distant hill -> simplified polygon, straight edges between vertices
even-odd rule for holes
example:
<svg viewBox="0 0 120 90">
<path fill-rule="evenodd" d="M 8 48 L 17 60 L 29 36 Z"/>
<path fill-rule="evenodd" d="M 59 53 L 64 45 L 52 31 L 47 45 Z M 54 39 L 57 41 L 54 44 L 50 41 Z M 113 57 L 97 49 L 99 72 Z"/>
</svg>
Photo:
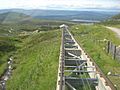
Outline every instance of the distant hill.
<svg viewBox="0 0 120 90">
<path fill-rule="evenodd" d="M 107 19 L 117 14 L 119 12 L 115 12 L 101 11 L 76 11 L 60 10 L 47 10 L 33 9 L 29 10 L 19 9 L 2 9 L 4 10 L 0 10 L 0 13 L 11 12 L 23 13 L 30 16 L 34 18 L 44 19 L 49 20 L 47 19 L 52 20 L 70 20 L 74 19 L 87 20 L 101 20 L 99 21 Z"/>
<path fill-rule="evenodd" d="M 120 14 L 117 14 L 108 19 L 103 21 L 102 23 L 101 21 L 101 24 L 108 25 L 120 25 Z"/>
<path fill-rule="evenodd" d="M 113 15 L 112 19 L 120 19 L 120 14 L 118 14 L 114 16 Z"/>
<path fill-rule="evenodd" d="M 117 13 L 107 12 L 93 11 L 63 11 L 55 10 L 51 11 L 53 10 L 49 10 L 47 11 L 43 11 L 43 14 L 41 15 L 39 14 L 33 17 L 37 18 L 52 19 L 62 20 L 60 19 L 65 20 L 71 20 L 75 19 L 84 20 L 101 20 L 99 21 L 106 19 L 107 19 L 116 14 Z"/>
<path fill-rule="evenodd" d="M 19 22 L 30 19 L 32 18 L 28 15 L 22 14 L 24 13 L 11 12 L 6 12 L 1 14 L 0 15 L 0 23 L 13 23 L 17 22 L 15 23 Z"/>
</svg>

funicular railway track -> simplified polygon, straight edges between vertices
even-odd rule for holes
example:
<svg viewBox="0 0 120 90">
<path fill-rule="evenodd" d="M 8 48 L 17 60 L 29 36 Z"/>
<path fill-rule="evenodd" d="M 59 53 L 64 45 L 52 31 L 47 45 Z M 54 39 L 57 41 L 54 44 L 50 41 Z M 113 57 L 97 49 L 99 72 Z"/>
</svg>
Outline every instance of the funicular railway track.
<svg viewBox="0 0 120 90">
<path fill-rule="evenodd" d="M 62 36 L 61 45 L 59 61 L 58 75 L 57 84 L 56 90 L 116 90 L 116 89 L 112 83 L 103 73 L 97 65 L 90 57 L 81 46 L 78 45 L 78 44 L 69 31 L 67 26 L 63 24 L 60 27 L 62 31 Z"/>
</svg>

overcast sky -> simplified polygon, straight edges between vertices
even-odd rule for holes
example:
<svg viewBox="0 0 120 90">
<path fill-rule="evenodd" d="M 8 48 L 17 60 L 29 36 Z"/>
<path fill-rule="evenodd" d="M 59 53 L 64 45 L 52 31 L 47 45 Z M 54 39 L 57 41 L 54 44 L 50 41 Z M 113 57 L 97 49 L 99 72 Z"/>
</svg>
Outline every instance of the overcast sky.
<svg viewBox="0 0 120 90">
<path fill-rule="evenodd" d="M 62 9 L 77 10 L 87 8 L 91 9 L 90 8 L 108 9 L 116 9 L 120 10 L 120 0 L 0 0 L 0 9 L 3 9 L 16 8 L 32 9 Z"/>
</svg>

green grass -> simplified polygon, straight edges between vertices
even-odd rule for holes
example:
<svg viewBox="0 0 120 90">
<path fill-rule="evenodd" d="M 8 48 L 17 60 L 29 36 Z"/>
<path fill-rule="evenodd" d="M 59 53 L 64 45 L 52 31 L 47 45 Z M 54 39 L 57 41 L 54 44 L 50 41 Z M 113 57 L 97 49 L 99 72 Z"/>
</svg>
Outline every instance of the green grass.
<svg viewBox="0 0 120 90">
<path fill-rule="evenodd" d="M 112 17 L 112 19 L 120 19 L 120 13 Z"/>
<path fill-rule="evenodd" d="M 0 75 L 3 73 L 6 67 L 8 58 L 11 54 L 15 57 L 14 62 L 14 68 L 16 68 L 13 72 L 11 79 L 7 82 L 7 90 L 54 90 L 56 86 L 56 82 L 57 76 L 59 51 L 61 38 L 61 34 L 60 31 L 56 30 L 60 27 L 58 26 L 64 22 L 71 25 L 73 24 L 66 21 L 46 20 L 30 19 L 31 20 L 27 20 L 18 23 L 0 24 L 0 69 Z M 23 36 L 20 34 L 25 32 L 30 34 L 26 36 Z M 31 33 L 36 30 L 41 31 L 38 33 Z M 15 49 L 9 49 L 11 48 L 12 48 L 14 45 Z M 8 48 L 3 48 L 7 45 Z M 1 49 L 7 51 L 1 51 Z M 8 32 L 11 31 L 12 33 Z"/>
<path fill-rule="evenodd" d="M 14 44 L 18 41 L 14 41 L 18 39 L 11 37 L 2 37 L 4 36 L 0 37 L 0 75 L 3 73 L 6 68 L 7 60 L 12 53 L 14 52 L 19 48 Z"/>
<path fill-rule="evenodd" d="M 17 23 L 13 24 L 0 24 L 0 77 L 1 75 L 5 69 L 6 68 L 7 60 L 11 54 L 15 52 L 20 48 L 21 48 L 21 43 L 25 41 L 21 39 L 23 38 L 27 38 L 27 37 L 32 34 L 32 32 L 36 30 L 41 31 L 52 31 L 57 29 L 55 28 L 58 28 L 55 24 L 54 27 L 50 26 L 49 27 L 47 26 L 42 26 L 35 23 L 31 21 L 31 22 L 35 24 L 26 23 L 24 24 L 15 24 Z M 19 35 L 24 35 L 20 33 L 22 33 L 25 32 L 29 34 L 28 36 L 24 36 L 19 37 Z M 43 23 L 45 22 L 43 22 L 39 20 L 38 20 L 39 22 Z M 11 32 L 11 33 L 9 32 L 10 30 Z M 47 19 L 46 22 L 47 24 Z M 56 24 L 58 24 L 57 22 Z"/>
<path fill-rule="evenodd" d="M 120 29 L 120 19 L 119 21 L 120 17 L 120 14 L 118 14 L 106 20 L 99 23 L 100 24 L 110 26 L 119 26 Z"/>
<path fill-rule="evenodd" d="M 120 62 L 116 61 L 118 60 L 113 60 L 111 55 L 108 55 L 103 48 L 105 48 L 106 44 L 105 42 L 99 42 L 99 40 L 103 40 L 106 39 L 111 41 L 115 44 L 118 45 L 120 44 L 120 40 L 114 35 L 116 34 L 111 31 L 107 29 L 102 26 L 98 25 L 93 25 L 87 26 L 77 25 L 73 27 L 72 27 L 71 31 L 74 36 L 80 45 L 82 45 L 89 54 L 98 65 L 104 73 L 106 76 L 108 72 L 111 71 L 112 73 L 116 73 L 120 74 Z M 117 85 L 118 90 L 120 89 L 120 85 L 119 87 L 120 82 L 120 78 L 118 76 L 116 80 L 116 77 L 111 76 L 109 77 L 112 82 Z M 76 29 L 76 27 L 78 28 L 80 29 Z"/>
<path fill-rule="evenodd" d="M 0 23 L 17 23 L 26 19 L 30 19 L 31 17 L 22 13 L 12 12 L 8 12 L 0 14 Z"/>
<path fill-rule="evenodd" d="M 19 50 L 15 56 L 15 62 L 14 67 L 16 67 L 16 68 L 13 72 L 13 74 L 11 78 L 7 83 L 7 90 L 55 90 L 56 86 L 57 76 L 58 65 L 59 55 L 60 41 L 60 32 L 58 31 L 47 31 L 49 32 L 34 34 L 32 35 L 27 38 L 23 39 L 22 47 L 23 46 L 20 50 Z"/>
<path fill-rule="evenodd" d="M 120 29 L 120 24 L 118 25 L 112 25 L 112 27 L 115 27 Z"/>
</svg>

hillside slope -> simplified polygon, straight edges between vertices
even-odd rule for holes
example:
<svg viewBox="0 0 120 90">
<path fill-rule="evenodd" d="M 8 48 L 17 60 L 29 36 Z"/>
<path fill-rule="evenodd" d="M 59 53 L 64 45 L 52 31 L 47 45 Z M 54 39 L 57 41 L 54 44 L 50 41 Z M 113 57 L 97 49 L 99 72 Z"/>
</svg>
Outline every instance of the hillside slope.
<svg viewBox="0 0 120 90">
<path fill-rule="evenodd" d="M 111 26 L 120 27 L 120 14 L 118 14 L 114 16 L 109 19 L 105 20 L 106 21 L 101 22 L 101 24 Z"/>
<path fill-rule="evenodd" d="M 55 90 L 57 78 L 57 73 L 59 57 L 60 38 L 60 32 L 55 30 L 56 31 L 51 31 L 39 33 L 34 34 L 28 37 L 29 38 L 22 39 L 23 42 L 22 47 L 17 53 L 15 56 L 15 58 L 14 63 L 15 61 L 14 67 L 16 68 L 13 72 L 11 79 L 7 82 L 7 90 L 43 90 Z"/>
<path fill-rule="evenodd" d="M 31 17 L 22 13 L 11 12 L 8 12 L 0 14 L 0 22 L 3 23 L 7 23 L 20 22 L 26 20 L 31 19 Z"/>
<path fill-rule="evenodd" d="M 114 16 L 113 15 L 112 19 L 120 19 L 120 14 L 118 14 Z"/>
<path fill-rule="evenodd" d="M 120 73 L 120 64 L 119 60 L 113 60 L 111 55 L 108 55 L 106 52 L 106 48 L 107 44 L 105 40 L 104 42 L 105 39 L 108 40 L 112 41 L 114 44 L 119 45 L 120 45 L 120 40 L 117 36 L 116 38 L 116 34 L 108 29 L 105 28 L 105 27 L 98 25 L 88 25 L 90 26 L 86 25 L 85 26 L 79 25 L 75 25 L 77 26 L 73 26 L 71 30 L 72 34 L 73 34 L 77 41 L 86 51 L 92 58 L 97 64 L 108 78 L 111 80 L 114 85 L 116 85 L 116 90 L 120 90 L 120 78 L 116 76 L 112 76 L 107 75 L 108 72 L 112 72 L 113 75 L 116 73 Z"/>
</svg>

